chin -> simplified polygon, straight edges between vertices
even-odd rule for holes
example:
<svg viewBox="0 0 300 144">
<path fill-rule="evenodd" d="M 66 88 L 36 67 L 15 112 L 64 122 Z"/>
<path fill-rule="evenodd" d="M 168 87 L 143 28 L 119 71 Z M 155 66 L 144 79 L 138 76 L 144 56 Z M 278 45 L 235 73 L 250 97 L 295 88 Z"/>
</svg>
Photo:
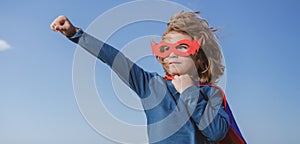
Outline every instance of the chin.
<svg viewBox="0 0 300 144">
<path fill-rule="evenodd" d="M 181 75 L 181 73 L 177 71 L 169 71 L 169 74 L 172 75 Z"/>
</svg>

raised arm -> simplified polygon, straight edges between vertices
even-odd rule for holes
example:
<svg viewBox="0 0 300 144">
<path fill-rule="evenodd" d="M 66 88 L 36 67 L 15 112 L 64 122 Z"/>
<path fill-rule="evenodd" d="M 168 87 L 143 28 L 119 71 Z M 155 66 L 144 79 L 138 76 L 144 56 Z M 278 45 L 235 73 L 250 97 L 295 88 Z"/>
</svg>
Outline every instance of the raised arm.
<svg viewBox="0 0 300 144">
<path fill-rule="evenodd" d="M 148 82 L 158 73 L 152 73 L 146 72 L 121 53 L 121 52 L 110 45 L 103 42 L 86 33 L 82 30 L 75 27 L 66 16 L 59 16 L 51 23 L 50 27 L 53 31 L 57 32 L 57 31 L 61 32 L 65 36 L 66 36 L 72 41 L 78 44 L 83 48 L 96 57 L 105 63 L 113 69 L 117 74 L 125 84 L 126 84 L 133 90 L 142 98 L 149 96 L 149 87 Z"/>
</svg>

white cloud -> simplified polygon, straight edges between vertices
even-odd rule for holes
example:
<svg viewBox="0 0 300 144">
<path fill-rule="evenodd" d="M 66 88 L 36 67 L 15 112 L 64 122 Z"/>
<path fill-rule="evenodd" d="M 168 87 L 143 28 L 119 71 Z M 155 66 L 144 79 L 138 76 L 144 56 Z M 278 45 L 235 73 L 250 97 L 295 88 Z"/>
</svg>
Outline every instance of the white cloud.
<svg viewBox="0 0 300 144">
<path fill-rule="evenodd" d="M 0 39 L 0 51 L 4 51 L 9 49 L 12 47 L 5 41 Z"/>
</svg>

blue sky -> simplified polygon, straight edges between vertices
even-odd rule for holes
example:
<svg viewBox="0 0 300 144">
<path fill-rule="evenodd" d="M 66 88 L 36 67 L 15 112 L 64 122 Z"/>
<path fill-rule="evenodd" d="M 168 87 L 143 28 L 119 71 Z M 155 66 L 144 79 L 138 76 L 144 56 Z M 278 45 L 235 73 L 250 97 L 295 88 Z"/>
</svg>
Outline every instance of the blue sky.
<svg viewBox="0 0 300 144">
<path fill-rule="evenodd" d="M 79 110 L 73 90 L 72 77 L 72 68 L 77 46 L 61 35 L 50 30 L 49 26 L 53 19 L 60 15 L 67 15 L 76 26 L 86 29 L 100 15 L 116 6 L 130 1 L 121 0 L 111 1 L 100 1 L 92 0 L 71 2 L 62 0 L 42 1 L 33 0 L 25 1 L 4 0 L 0 2 L 0 137 L 0 143 L 9 144 L 43 144 L 76 144 L 87 143 L 92 144 L 113 143 L 99 134 L 86 122 Z M 196 11 L 201 10 L 201 17 L 207 19 L 211 26 L 222 28 L 218 33 L 226 62 L 227 72 L 226 91 L 229 102 L 244 136 L 249 143 L 259 144 L 274 143 L 296 143 L 300 141 L 298 134 L 300 118 L 297 105 L 300 100 L 298 92 L 300 88 L 299 82 L 300 78 L 299 58 L 300 48 L 299 39 L 300 11 L 299 6 L 300 2 L 296 0 L 279 0 L 275 1 L 267 0 L 237 1 L 239 0 L 221 1 L 190 0 L 183 2 L 178 0 L 174 1 Z M 165 27 L 162 23 L 153 23 L 138 23 L 127 26 L 119 30 L 111 37 L 110 42 L 118 47 L 122 47 L 132 40 L 144 35 L 159 34 L 163 32 Z M 144 116 L 142 112 L 123 108 L 116 98 L 103 97 L 104 101 L 113 114 L 129 122 L 143 123 Z M 96 83 L 102 93 L 109 95 L 110 91 L 101 91 L 102 75 L 110 75 L 109 69 L 98 61 L 96 67 Z M 147 63 L 147 59 L 140 62 L 146 69 L 160 69 L 159 65 Z M 146 29 L 145 26 L 153 26 Z M 98 71 L 101 75 L 97 75 Z"/>
</svg>

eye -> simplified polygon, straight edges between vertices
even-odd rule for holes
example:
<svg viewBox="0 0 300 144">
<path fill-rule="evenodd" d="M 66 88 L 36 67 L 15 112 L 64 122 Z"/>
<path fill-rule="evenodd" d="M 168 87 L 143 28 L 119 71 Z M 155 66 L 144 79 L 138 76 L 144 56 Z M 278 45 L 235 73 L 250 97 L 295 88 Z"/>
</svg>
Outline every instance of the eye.
<svg viewBox="0 0 300 144">
<path fill-rule="evenodd" d="M 186 51 L 190 48 L 189 47 L 187 44 L 181 44 L 177 46 L 176 47 L 177 50 L 185 52 Z"/>
<path fill-rule="evenodd" d="M 169 47 L 167 46 L 163 46 L 165 45 L 159 47 L 159 52 L 164 53 L 164 52 L 169 50 Z"/>
</svg>

